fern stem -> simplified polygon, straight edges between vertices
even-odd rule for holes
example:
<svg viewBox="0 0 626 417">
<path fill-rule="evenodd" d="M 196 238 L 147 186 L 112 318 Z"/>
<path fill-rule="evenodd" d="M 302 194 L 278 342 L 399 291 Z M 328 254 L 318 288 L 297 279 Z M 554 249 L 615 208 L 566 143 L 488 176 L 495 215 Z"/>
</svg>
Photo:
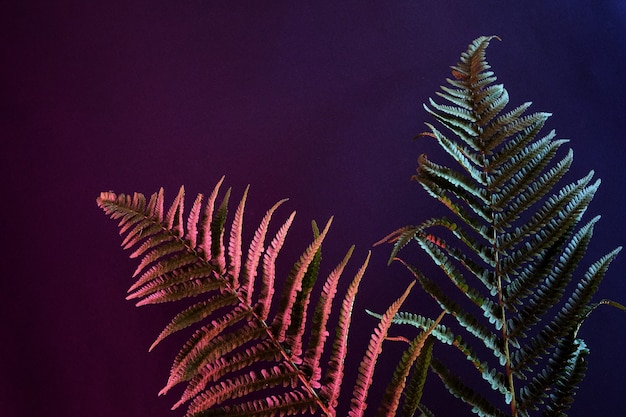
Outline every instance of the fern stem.
<svg viewBox="0 0 626 417">
<path fill-rule="evenodd" d="M 518 416 L 514 383 L 513 372 L 511 368 L 511 362 L 508 333 L 506 318 L 505 307 L 503 298 L 502 279 L 499 262 L 499 251 L 497 243 L 497 231 L 495 225 L 495 210 L 492 209 L 493 246 L 495 266 L 495 274 L 497 282 L 498 303 L 499 303 L 501 313 L 502 333 L 504 353 L 506 362 L 505 364 L 505 368 L 509 390 L 511 397 L 510 404 L 512 417 L 516 417 Z"/>
<path fill-rule="evenodd" d="M 285 350 L 275 337 L 270 327 L 266 323 L 266 322 L 256 315 L 254 317 L 261 321 L 262 324 L 270 339 L 278 346 L 280 346 L 280 353 L 284 361 L 288 363 L 292 368 L 298 370 L 297 375 L 300 382 L 312 396 L 314 400 L 322 411 L 324 416 L 333 416 L 334 414 L 327 406 L 309 382 L 306 377 L 296 364 L 292 360 L 289 354 Z"/>
<path fill-rule="evenodd" d="M 509 339 L 506 315 L 506 308 L 503 295 L 502 274 L 500 266 L 500 249 L 498 243 L 498 229 L 496 225 L 496 217 L 497 209 L 493 206 L 494 196 L 493 191 L 489 185 L 486 189 L 490 203 L 489 208 L 491 216 L 492 240 L 492 245 L 494 265 L 494 272 L 496 281 L 498 302 L 500 310 L 500 316 L 502 337 L 502 341 L 505 359 L 505 369 L 509 393 L 511 397 L 510 402 L 511 413 L 512 417 L 518 417 L 518 413 L 514 380 L 514 376 L 512 368 L 511 357 L 509 346 Z M 483 174 L 486 178 L 490 173 L 486 163 L 486 157 L 485 153 L 481 153 L 481 159 Z M 487 184 L 492 183 L 488 179 Z"/>
<path fill-rule="evenodd" d="M 273 332 L 271 327 L 266 322 L 255 310 L 254 306 L 249 305 L 244 296 L 232 286 L 230 282 L 222 277 L 227 291 L 231 293 L 237 297 L 242 305 L 246 305 L 247 303 L 251 315 L 262 327 L 273 344 L 279 348 L 280 354 L 284 361 L 290 368 L 298 371 L 297 376 L 300 382 L 309 393 L 322 411 L 324 416 L 333 416 L 334 414 L 319 396 L 317 392 L 309 382 L 306 377 L 295 362 L 291 359 L 291 355 L 285 350 L 283 346 L 278 340 Z"/>
</svg>

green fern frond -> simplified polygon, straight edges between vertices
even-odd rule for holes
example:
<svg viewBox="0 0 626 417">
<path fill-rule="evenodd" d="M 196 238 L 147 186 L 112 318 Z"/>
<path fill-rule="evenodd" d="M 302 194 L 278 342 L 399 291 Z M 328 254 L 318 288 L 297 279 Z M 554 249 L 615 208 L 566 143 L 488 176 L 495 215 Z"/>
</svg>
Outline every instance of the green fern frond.
<svg viewBox="0 0 626 417">
<path fill-rule="evenodd" d="M 432 368 L 437 374 L 452 394 L 460 398 L 465 402 L 472 406 L 472 412 L 482 417 L 506 417 L 506 414 L 493 405 L 489 403 L 489 401 L 465 384 L 439 361 L 434 358 L 431 361 Z"/>
<path fill-rule="evenodd" d="M 411 378 L 404 393 L 405 395 L 405 399 L 402 411 L 402 417 L 413 417 L 419 409 L 423 410 L 424 408 L 419 406 L 422 397 L 427 375 L 432 357 L 432 351 L 434 344 L 434 339 L 430 338 L 427 338 L 421 351 L 415 361 Z"/>
<path fill-rule="evenodd" d="M 496 77 L 485 58 L 485 51 L 491 41 L 498 37 L 478 37 L 452 68 L 453 79 L 437 95 L 446 102 L 439 103 L 430 98 L 424 108 L 449 132 L 445 133 L 428 123 L 429 132 L 418 135 L 435 139 L 443 151 L 452 158 L 453 165 L 442 165 L 420 154 L 417 173 L 413 179 L 448 209 L 450 217 L 430 219 L 419 225 L 399 229 L 385 240 L 394 244 L 390 261 L 413 240 L 458 291 L 453 294 L 421 270 L 402 261 L 424 289 L 456 322 L 454 331 L 448 326 L 439 326 L 431 333 L 439 342 L 455 346 L 471 363 L 491 389 L 502 394 L 502 404 L 498 406 L 489 403 L 436 358 L 436 348 L 431 365 L 451 392 L 470 405 L 476 414 L 487 416 L 529 417 L 533 409 L 548 415 L 563 415 L 573 398 L 573 392 L 583 376 L 587 351 L 583 341 L 573 336 L 594 306 L 592 298 L 618 248 L 596 262 L 582 275 L 579 265 L 589 244 L 597 217 L 583 225 L 579 224 L 601 182 L 592 180 L 593 173 L 554 191 L 572 164 L 572 151 L 559 158 L 559 152 L 567 140 L 557 139 L 554 131 L 542 136 L 541 131 L 551 114 L 542 112 L 528 114 L 529 102 L 506 111 L 510 96 L 502 84 L 495 84 Z M 394 321 L 424 329 L 431 321 L 418 315 L 399 313 Z M 476 352 L 480 346 L 493 354 L 483 362 Z M 477 313 L 457 297 L 469 300 L 479 308 Z"/>
</svg>

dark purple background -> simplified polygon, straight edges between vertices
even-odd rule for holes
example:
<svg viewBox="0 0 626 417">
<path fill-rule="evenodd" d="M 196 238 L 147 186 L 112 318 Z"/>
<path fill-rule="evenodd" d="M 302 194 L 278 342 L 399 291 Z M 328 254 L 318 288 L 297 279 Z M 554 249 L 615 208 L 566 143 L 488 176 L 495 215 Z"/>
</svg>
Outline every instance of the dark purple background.
<svg viewBox="0 0 626 417">
<path fill-rule="evenodd" d="M 431 143 L 410 141 L 429 118 L 420 105 L 436 91 L 470 41 L 480 35 L 498 34 L 504 40 L 491 45 L 487 57 L 509 92 L 512 106 L 532 99 L 534 110 L 555 112 L 547 126 L 570 140 L 576 156 L 570 179 L 577 179 L 593 168 L 604 181 L 589 213 L 604 215 L 588 254 L 591 261 L 626 241 L 625 200 L 626 7 L 623 1 L 519 1 L 503 7 L 500 1 L 291 2 L 239 2 L 177 1 L 21 1 L 0 3 L 1 82 L 2 266 L 1 291 L 0 416 L 174 416 L 182 413 L 168 411 L 176 396 L 157 398 L 181 339 L 168 341 L 149 355 L 147 348 L 175 310 L 170 307 L 137 309 L 123 298 L 135 265 L 120 249 L 116 226 L 97 209 L 94 198 L 103 190 L 152 193 L 164 185 L 171 200 L 180 184 L 186 184 L 188 195 L 209 191 L 223 173 L 238 198 L 247 182 L 252 184 L 247 213 L 253 225 L 276 199 L 292 197 L 282 216 L 295 209 L 298 213 L 284 261 L 290 263 L 309 238 L 309 220 L 336 217 L 324 254 L 326 269 L 337 263 L 350 243 L 358 244 L 350 274 L 374 241 L 399 226 L 424 220 L 436 206 L 409 180 L 419 152 L 437 152 Z M 618 415 L 624 411 L 625 315 L 617 311 L 601 308 L 581 330 L 592 351 L 590 368 L 571 416 Z M 370 331 L 375 322 L 361 313 L 365 307 L 381 310 L 400 294 L 411 278 L 399 266 L 383 267 L 389 248 L 374 248 L 372 264 L 357 305 L 358 340 Z M 611 267 L 599 295 L 626 302 L 623 254 Z M 456 415 L 454 400 L 437 401 L 441 391 L 431 387 L 435 393 L 424 401 L 442 416 Z M 362 340 L 354 343 L 353 371 L 366 346 Z M 418 289 L 410 297 L 415 311 L 427 300 Z M 383 362 L 382 373 L 392 365 Z"/>
</svg>

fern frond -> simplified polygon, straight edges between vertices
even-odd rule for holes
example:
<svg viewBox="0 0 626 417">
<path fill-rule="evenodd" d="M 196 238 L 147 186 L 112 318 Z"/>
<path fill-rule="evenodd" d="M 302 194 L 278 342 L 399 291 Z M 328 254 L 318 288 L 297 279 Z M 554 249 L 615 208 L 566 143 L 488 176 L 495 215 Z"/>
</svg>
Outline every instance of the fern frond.
<svg viewBox="0 0 626 417">
<path fill-rule="evenodd" d="M 526 307 L 517 312 L 517 316 L 508 323 L 509 337 L 514 338 L 520 333 L 522 334 L 528 330 L 531 324 L 537 323 L 545 312 L 560 300 L 567 284 L 570 282 L 577 265 L 584 255 L 593 233 L 593 226 L 599 218 L 597 217 L 590 222 L 578 231 L 572 238 L 564 249 L 562 254 L 556 263 L 546 275 L 539 275 L 544 278 L 544 283 L 539 287 L 532 287 L 534 290 Z"/>
<path fill-rule="evenodd" d="M 241 289 L 242 295 L 244 295 L 246 299 L 246 303 L 252 305 L 252 298 L 255 281 L 257 274 L 257 270 L 261 256 L 264 250 L 265 239 L 271 218 L 273 214 L 278 208 L 282 204 L 288 200 L 284 199 L 279 201 L 267 211 L 255 233 L 249 248 L 245 263 L 242 270 Z"/>
<path fill-rule="evenodd" d="M 276 339 L 280 342 L 284 341 L 286 332 L 292 320 L 292 312 L 298 295 L 302 290 L 302 282 L 308 270 L 309 266 L 316 257 L 319 249 L 329 229 L 332 222 L 332 217 L 321 232 L 309 246 L 299 260 L 294 266 L 291 271 L 284 286 L 283 293 L 279 302 L 278 311 L 271 326 Z"/>
<path fill-rule="evenodd" d="M 428 131 L 417 136 L 434 139 L 453 162 L 444 166 L 420 154 L 417 173 L 413 178 L 427 193 L 445 206 L 449 216 L 430 219 L 418 225 L 402 228 L 382 240 L 395 244 L 389 260 L 398 260 L 398 254 L 412 242 L 439 268 L 440 275 L 452 282 L 458 291 L 451 292 L 417 268 L 401 260 L 428 294 L 456 319 L 455 330 L 439 325 L 431 333 L 438 342 L 455 346 L 474 366 L 488 384 L 488 389 L 501 393 L 504 407 L 500 408 L 488 403 L 433 355 L 431 365 L 452 393 L 471 405 L 473 411 L 481 416 L 506 415 L 503 410 L 508 407 L 512 417 L 530 417 L 529 411 L 537 410 L 549 416 L 564 413 L 583 374 L 587 350 L 575 335 L 586 315 L 598 304 L 591 304 L 592 297 L 619 248 L 597 261 L 582 275 L 578 268 L 589 244 L 597 217 L 583 225 L 579 225 L 600 184 L 599 180 L 593 181 L 593 172 L 577 181 L 559 187 L 572 163 L 573 151 L 558 157 L 567 140 L 557 139 L 554 130 L 543 136 L 541 132 L 551 114 L 544 112 L 527 113 L 532 103 L 527 102 L 507 111 L 509 95 L 485 59 L 485 51 L 493 37 L 480 37 L 470 44 L 452 70 L 452 77 L 438 94 L 443 103 L 430 99 L 424 109 L 443 126 L 444 130 L 427 123 Z M 425 329 L 431 321 L 420 316 L 401 312 L 394 321 Z M 474 345 L 482 345 L 494 355 L 485 361 L 478 358 Z"/>
<path fill-rule="evenodd" d="M 319 366 L 326 340 L 329 334 L 327 329 L 327 325 L 332 306 L 332 303 L 336 295 L 339 278 L 352 254 L 354 247 L 353 245 L 347 253 L 342 261 L 329 275 L 325 283 L 313 317 L 313 327 L 307 349 L 304 355 L 304 362 L 302 368 L 311 375 L 311 383 L 314 388 L 321 388 L 319 382 L 321 378 L 321 367 Z"/>
<path fill-rule="evenodd" d="M 413 417 L 418 409 L 424 409 L 420 404 L 428 371 L 432 357 L 432 352 L 434 344 L 434 338 L 427 338 L 424 343 L 423 347 L 415 361 L 415 363 L 411 378 L 405 391 L 405 401 L 402 410 L 402 417 Z"/>
<path fill-rule="evenodd" d="M 546 412 L 543 414 L 548 417 L 555 416 L 561 416 L 570 408 L 577 385 L 581 382 L 584 376 L 587 366 L 585 357 L 590 353 L 586 347 L 585 342 L 577 338 L 574 342 L 575 350 L 567 361 L 567 365 L 559 376 L 555 384 L 554 392 L 549 396 L 549 400 L 546 405 Z"/>
<path fill-rule="evenodd" d="M 261 309 L 261 313 L 259 315 L 261 320 L 266 321 L 269 314 L 272 299 L 274 294 L 275 262 L 286 238 L 287 233 L 292 223 L 295 216 L 295 212 L 292 213 L 278 231 L 263 255 L 262 266 L 263 264 L 262 284 L 259 296 L 258 303 Z"/>
<path fill-rule="evenodd" d="M 431 365 L 433 369 L 441 379 L 452 394 L 460 398 L 465 402 L 472 406 L 472 412 L 482 417 L 506 417 L 506 414 L 488 402 L 486 399 L 466 385 L 439 361 L 434 358 L 431 361 Z"/>
<path fill-rule="evenodd" d="M 325 381 L 320 394 L 321 398 L 326 401 L 330 408 L 334 409 L 338 404 L 337 400 L 339 396 L 344 373 L 345 361 L 347 353 L 348 331 L 350 327 L 354 302 L 362 278 L 369 261 L 371 253 L 368 253 L 367 257 L 351 283 L 342 302 L 338 324 L 336 330 L 336 335 L 327 372 L 325 377 Z"/>
<path fill-rule="evenodd" d="M 133 250 L 132 255 L 140 259 L 128 297 L 138 300 L 137 305 L 185 300 L 198 297 L 173 318 L 149 349 L 174 333 L 189 328 L 196 328 L 174 359 L 168 380 L 160 394 L 165 394 L 178 384 L 186 382 L 186 388 L 174 408 L 189 402 L 186 416 L 219 415 L 223 412 L 260 415 L 292 414 L 319 409 L 329 416 L 334 415 L 341 384 L 353 302 L 368 260 L 361 266 L 344 298 L 329 365 L 320 364 L 328 335 L 328 321 L 340 277 L 348 261 L 351 250 L 339 266 L 332 271 L 325 283 L 312 321 L 309 314 L 309 304 L 320 268 L 321 246 L 329 230 L 332 217 L 321 232 L 314 227 L 314 239 L 290 271 L 278 299 L 273 296 L 276 288 L 276 264 L 295 214 L 291 213 L 278 228 L 270 242 L 265 242 L 271 219 L 277 209 L 285 200 L 281 200 L 268 210 L 257 228 L 247 249 L 244 248 L 244 214 L 249 188 L 245 188 L 229 226 L 227 209 L 232 190 L 226 190 L 218 206 L 223 178 L 216 185 L 204 204 L 202 195 L 196 196 L 187 216 L 185 211 L 183 186 L 166 211 L 162 189 L 148 200 L 138 192 L 131 196 L 102 193 L 96 202 L 107 214 L 118 220 L 124 247 Z M 303 335 L 309 333 L 307 349 L 303 354 Z M 327 377 L 323 384 L 319 382 L 325 370 Z M 278 387 L 285 387 L 281 394 L 277 394 Z"/>
<path fill-rule="evenodd" d="M 268 369 L 263 369 L 257 372 L 253 371 L 249 373 L 241 375 L 213 386 L 202 394 L 196 397 L 190 405 L 188 413 L 192 415 L 198 414 L 226 400 L 243 397 L 253 392 L 263 389 L 272 388 L 278 385 L 291 386 L 295 386 L 298 379 L 298 371 L 295 369 L 290 369 L 283 366 L 278 366 Z"/>
<path fill-rule="evenodd" d="M 382 344 L 392 323 L 393 318 L 407 297 L 415 282 L 411 282 L 400 298 L 393 303 L 387 310 L 383 316 L 377 328 L 372 335 L 365 355 L 359 367 L 359 374 L 353 395 L 349 417 L 361 417 L 367 406 L 366 400 L 370 386 L 373 380 L 374 369 L 379 355 L 382 350 Z"/>
<path fill-rule="evenodd" d="M 248 185 L 245 190 L 235 213 L 231 228 L 228 246 L 228 257 L 229 271 L 228 273 L 231 278 L 231 285 L 236 289 L 239 285 L 239 278 L 242 265 L 242 241 L 243 219 L 245 204 L 249 188 Z"/>
<path fill-rule="evenodd" d="M 150 351 L 159 343 L 168 336 L 174 333 L 201 321 L 212 314 L 217 310 L 224 307 L 236 305 L 239 301 L 234 294 L 224 293 L 214 295 L 214 296 L 207 300 L 194 304 L 175 316 L 169 324 L 165 328 L 151 346 Z"/>
<path fill-rule="evenodd" d="M 377 414 L 379 416 L 391 417 L 395 416 L 400 403 L 400 397 L 404 392 L 408 376 L 413 366 L 420 357 L 425 362 L 418 364 L 421 367 L 413 371 L 417 374 L 412 381 L 411 390 L 407 391 L 408 403 L 405 412 L 411 409 L 415 411 L 418 407 L 430 359 L 430 353 L 428 352 L 422 357 L 421 353 L 427 343 L 430 335 L 435 329 L 445 314 L 443 311 L 436 320 L 434 320 L 431 326 L 415 338 L 404 353 L 394 373 L 392 380 L 388 386 Z M 427 351 L 432 351 L 432 342 L 428 344 Z"/>
<path fill-rule="evenodd" d="M 260 342 L 253 346 L 244 349 L 225 357 L 221 357 L 212 363 L 207 365 L 200 369 L 198 374 L 189 381 L 180 399 L 171 409 L 175 409 L 190 400 L 196 397 L 203 392 L 209 383 L 219 381 L 223 376 L 232 374 L 262 362 L 271 363 L 279 362 L 282 356 L 282 349 L 276 346 L 270 341 L 265 340 Z"/>
</svg>

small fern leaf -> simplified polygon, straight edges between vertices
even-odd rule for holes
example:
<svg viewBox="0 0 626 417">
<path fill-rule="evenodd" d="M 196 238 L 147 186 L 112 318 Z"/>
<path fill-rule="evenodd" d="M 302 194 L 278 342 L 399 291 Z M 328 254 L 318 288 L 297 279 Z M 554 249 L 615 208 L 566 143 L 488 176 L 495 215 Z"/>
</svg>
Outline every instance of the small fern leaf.
<svg viewBox="0 0 626 417">
<path fill-rule="evenodd" d="M 367 351 L 359 367 L 359 374 L 357 382 L 354 389 L 353 398 L 351 402 L 351 409 L 349 413 L 349 417 L 361 417 L 367 406 L 366 400 L 371 383 L 372 385 L 374 369 L 379 355 L 382 350 L 382 344 L 386 337 L 392 322 L 393 318 L 407 297 L 414 284 L 414 280 L 407 288 L 401 297 L 397 300 L 388 308 L 374 332 L 371 336 Z"/>
<path fill-rule="evenodd" d="M 225 417 L 237 416 L 242 417 L 269 417 L 299 414 L 299 410 L 307 410 L 312 414 L 317 409 L 315 399 L 311 397 L 308 392 L 299 390 L 294 390 L 281 395 L 273 395 L 260 400 L 251 400 L 243 403 L 206 410 L 198 414 L 188 414 L 184 417 L 216 417 L 220 416 Z"/>
<path fill-rule="evenodd" d="M 215 186 L 208 198 L 205 207 L 204 212 L 200 220 L 200 226 L 198 230 L 199 251 L 204 254 L 204 259 L 208 260 L 212 258 L 213 237 L 212 235 L 211 228 L 213 221 L 215 203 L 220 189 L 225 177 L 223 175 Z"/>
<path fill-rule="evenodd" d="M 175 316 L 160 334 L 150 347 L 150 351 L 166 337 L 174 333 L 190 326 L 208 317 L 215 311 L 226 306 L 233 306 L 237 304 L 239 300 L 234 294 L 226 293 L 220 293 L 207 300 L 194 304 Z"/>
<path fill-rule="evenodd" d="M 287 233 L 295 217 L 295 212 L 292 213 L 279 229 L 264 254 L 262 262 L 263 267 L 262 284 L 258 301 L 261 311 L 259 315 L 261 320 L 267 320 L 272 302 L 274 292 L 275 270 L 275 262 L 286 238 Z"/>
<path fill-rule="evenodd" d="M 440 362 L 434 358 L 431 361 L 432 369 L 436 372 L 451 393 L 456 396 L 462 399 L 463 401 L 472 406 L 472 411 L 476 414 L 482 417 L 506 417 L 506 414 L 494 406 L 486 399 L 467 386 L 446 367 Z"/>
<path fill-rule="evenodd" d="M 325 282 L 313 318 L 313 325 L 307 349 L 304 355 L 304 362 L 301 368 L 304 372 L 311 375 L 310 380 L 311 385 L 316 389 L 321 387 L 320 381 L 322 370 L 320 366 L 320 361 L 326 340 L 329 334 L 327 327 L 328 320 L 331 312 L 332 304 L 337 292 L 337 286 L 341 275 L 354 250 L 354 245 L 349 250 L 340 264 L 330 273 Z"/>
<path fill-rule="evenodd" d="M 338 322 L 336 329 L 336 333 L 325 379 L 320 394 L 320 398 L 326 402 L 332 411 L 337 405 L 344 374 L 345 361 L 347 353 L 348 339 L 348 331 L 351 324 L 352 314 L 354 303 L 360 282 L 369 263 L 371 253 L 368 251 L 368 255 L 350 284 L 343 299 Z"/>
<path fill-rule="evenodd" d="M 268 369 L 263 369 L 257 372 L 253 371 L 215 385 L 200 395 L 196 397 L 190 405 L 187 412 L 188 415 L 198 415 L 210 409 L 215 405 L 223 402 L 226 400 L 239 398 L 247 395 L 251 393 L 272 388 L 281 385 L 294 387 L 298 379 L 298 371 L 293 369 L 289 369 L 283 366 L 278 366 Z"/>
<path fill-rule="evenodd" d="M 279 342 L 285 341 L 285 336 L 287 329 L 291 323 L 292 313 L 293 308 L 296 301 L 298 292 L 302 290 L 302 282 L 307 271 L 328 232 L 332 221 L 331 217 L 317 238 L 310 244 L 291 271 L 285 284 L 283 292 L 278 305 L 278 311 L 271 326 L 274 330 L 274 335 Z"/>
<path fill-rule="evenodd" d="M 247 254 L 246 261 L 242 269 L 241 289 L 242 293 L 245 297 L 247 304 L 252 305 L 252 298 L 257 270 L 261 256 L 264 250 L 265 239 L 271 218 L 273 214 L 281 204 L 282 204 L 288 200 L 284 199 L 279 201 L 267 211 L 255 232 Z"/>
<path fill-rule="evenodd" d="M 198 194 L 193 204 L 188 216 L 187 223 L 187 229 L 185 239 L 189 242 L 189 246 L 195 250 L 198 246 L 198 227 L 202 206 L 202 201 L 204 197 L 202 194 Z"/>
<path fill-rule="evenodd" d="M 321 260 L 321 246 L 317 250 L 302 279 L 300 291 L 298 291 L 291 315 L 291 323 L 287 330 L 285 344 L 291 352 L 291 360 L 299 366 L 302 362 L 302 349 L 303 343 L 302 339 L 305 331 L 305 327 L 307 316 L 307 311 L 309 304 L 311 293 L 318 277 Z M 319 237 L 320 232 L 315 221 L 313 221 L 312 226 L 315 238 Z"/>
<path fill-rule="evenodd" d="M 413 240 L 415 236 L 422 229 L 415 226 L 405 226 L 394 231 L 375 243 L 374 247 L 383 243 L 393 243 L 393 248 L 391 254 L 388 260 L 388 266 L 392 263 L 396 256 L 399 251 L 406 246 L 409 242 Z"/>
<path fill-rule="evenodd" d="M 183 228 L 184 226 L 183 221 L 184 199 L 184 186 L 181 186 L 178 193 L 173 202 L 166 216 L 165 220 L 165 224 L 166 228 L 170 230 L 174 234 L 179 237 L 183 237 Z"/>
<path fill-rule="evenodd" d="M 566 367 L 560 375 L 556 382 L 554 390 L 549 396 L 549 400 L 546 405 L 545 417 L 559 417 L 565 415 L 564 412 L 570 408 L 577 385 L 582 381 L 585 372 L 587 368 L 586 357 L 589 353 L 584 341 L 577 339 L 574 342 L 576 349 L 569 359 Z"/>
<path fill-rule="evenodd" d="M 385 417 L 391 417 L 395 416 L 400 403 L 400 398 L 405 390 L 407 379 L 411 370 L 418 359 L 421 355 L 430 335 L 437 326 L 445 314 L 443 311 L 428 329 L 421 333 L 412 341 L 407 349 L 404 353 L 395 371 L 392 379 L 385 392 L 376 416 Z M 412 404 L 408 407 L 416 409 L 419 404 L 428 366 L 430 359 L 430 353 L 427 353 L 423 356 L 429 356 L 426 360 L 426 364 L 421 364 L 423 368 L 413 371 L 419 375 L 414 383 L 410 392 L 406 395 L 411 397 L 410 401 Z M 426 350 L 432 350 L 432 342 L 427 344 L 431 347 Z"/>
<path fill-rule="evenodd" d="M 242 262 L 242 241 L 243 219 L 245 204 L 248 194 L 249 186 L 247 186 L 244 192 L 236 211 L 232 222 L 228 247 L 228 259 L 229 271 L 228 273 L 231 279 L 231 284 L 233 288 L 239 288 L 239 279 Z"/>
<path fill-rule="evenodd" d="M 214 216 L 209 226 L 211 237 L 211 257 L 221 275 L 226 273 L 226 258 L 224 242 L 225 225 L 227 217 L 229 199 L 231 194 L 231 190 L 229 187 L 224 196 L 221 204 L 215 212 Z"/>
<path fill-rule="evenodd" d="M 402 410 L 402 417 L 413 417 L 418 409 L 425 409 L 420 404 L 425 384 L 428 371 L 432 357 L 432 352 L 434 344 L 434 339 L 429 337 L 425 341 L 422 350 L 416 360 L 413 369 L 413 373 L 405 391 L 405 399 Z"/>
<path fill-rule="evenodd" d="M 199 374 L 191 379 L 180 399 L 171 409 L 175 409 L 190 400 L 196 397 L 203 392 L 209 383 L 218 381 L 223 376 L 240 371 L 252 365 L 262 362 L 279 362 L 282 357 L 282 349 L 274 345 L 271 340 L 264 340 L 251 347 L 247 347 L 245 350 L 239 351 L 227 357 L 220 357 L 212 363 L 208 364 L 199 370 Z"/>
</svg>

